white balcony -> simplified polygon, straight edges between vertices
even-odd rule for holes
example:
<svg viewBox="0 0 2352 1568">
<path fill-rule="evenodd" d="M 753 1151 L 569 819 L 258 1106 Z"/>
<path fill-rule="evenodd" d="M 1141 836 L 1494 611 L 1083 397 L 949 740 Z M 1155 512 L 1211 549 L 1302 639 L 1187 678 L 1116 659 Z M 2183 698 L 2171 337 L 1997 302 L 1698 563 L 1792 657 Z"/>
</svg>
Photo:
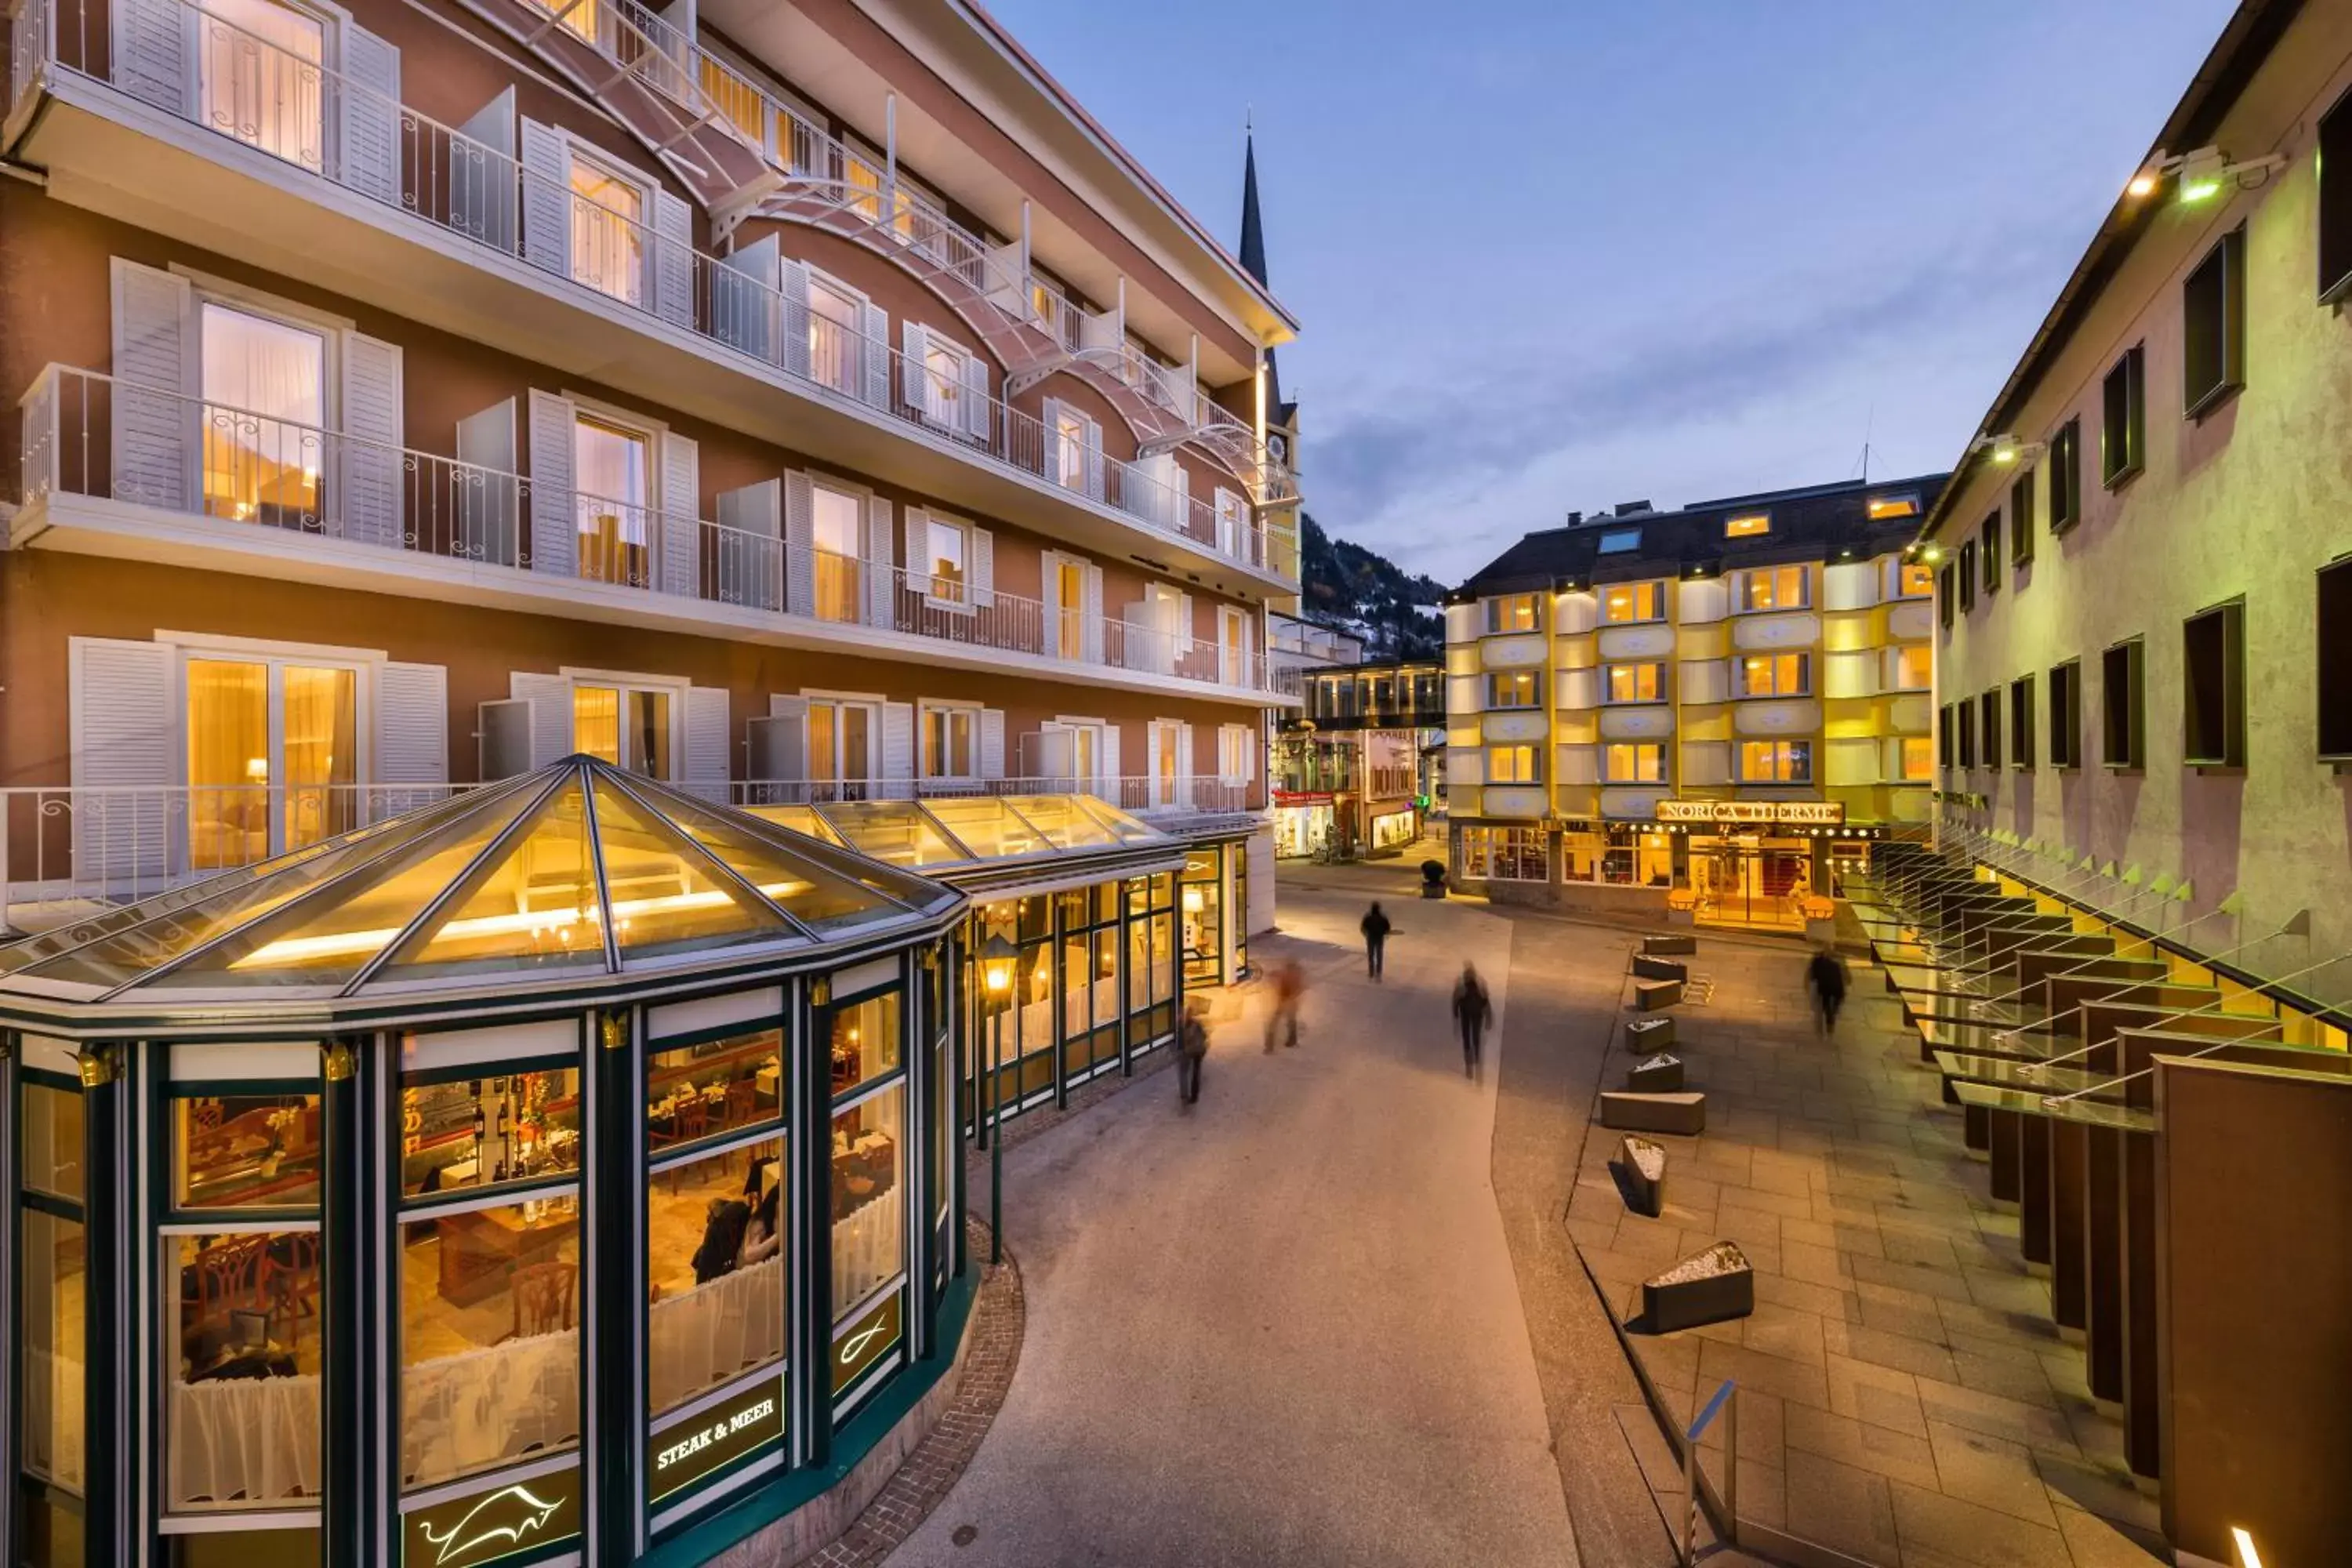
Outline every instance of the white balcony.
<svg viewBox="0 0 2352 1568">
<path fill-rule="evenodd" d="M 243 868 L 478 786 L 411 784 L 394 785 L 337 784 L 175 785 L 146 787 L 29 786 L 0 789 L 0 930 L 37 931 L 88 915 L 98 906 L 131 902 Z M 1033 777 L 979 780 L 767 781 L 679 780 L 710 797 L 756 806 L 975 795 L 1092 795 L 1172 832 L 1264 812 L 1265 786 L 1231 778 L 1160 776 Z"/>
<path fill-rule="evenodd" d="M 62 550 L 162 563 L 791 646 L 822 647 L 1081 684 L 1187 695 L 1263 709 L 1296 703 L 1270 689 L 1264 655 L 1245 635 L 1225 646 L 1160 626 L 1140 602 L 1114 616 L 997 591 L 977 568 L 954 580 L 810 546 L 787 517 L 770 513 L 775 531 L 723 524 L 636 496 L 614 497 L 539 484 L 530 478 L 53 364 L 20 402 L 24 501 L 10 528 L 10 547 Z"/>
<path fill-rule="evenodd" d="M 428 120 L 399 101 L 397 52 L 346 24 L 337 69 L 181 0 L 135 0 L 182 44 L 152 60 L 117 46 L 106 14 L 79 0 L 24 0 L 13 25 L 7 111 L 0 119 L 0 148 L 47 171 L 51 195 L 372 302 L 405 316 L 784 446 L 901 481 L 960 508 L 1019 521 L 1104 554 L 1139 557 L 1235 595 L 1262 598 L 1296 590 L 1257 514 L 1219 518 L 1212 498 L 1192 498 L 1159 463 L 1122 461 L 1069 438 L 975 385 L 935 384 L 934 370 L 874 333 L 831 344 L 772 245 L 720 258 L 693 248 L 689 212 L 659 191 L 647 214 L 628 213 L 575 192 L 553 132 L 488 110 L 460 130 Z M 919 216 L 908 219 L 903 243 L 956 262 L 963 244 Z M 885 199 L 859 184 L 845 209 Z M 852 354 L 856 376 L 824 374 Z"/>
</svg>

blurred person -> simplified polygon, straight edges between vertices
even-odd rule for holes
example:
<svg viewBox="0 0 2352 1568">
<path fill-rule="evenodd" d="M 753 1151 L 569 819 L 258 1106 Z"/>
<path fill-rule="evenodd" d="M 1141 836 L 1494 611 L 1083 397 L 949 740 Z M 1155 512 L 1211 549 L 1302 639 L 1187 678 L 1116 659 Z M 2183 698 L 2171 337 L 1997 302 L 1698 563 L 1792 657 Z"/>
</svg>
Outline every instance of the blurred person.
<svg viewBox="0 0 2352 1568">
<path fill-rule="evenodd" d="M 1376 981 L 1382 978 L 1385 943 L 1394 928 L 1378 901 L 1374 901 L 1359 925 L 1365 942 L 1369 977 Z"/>
<path fill-rule="evenodd" d="M 1453 994 L 1453 1011 L 1460 1031 L 1464 1053 L 1465 1076 L 1477 1082 L 1483 1076 L 1483 1034 L 1494 1016 L 1490 995 L 1474 964 L 1465 961 Z"/>
<path fill-rule="evenodd" d="M 1295 1047 L 1298 1042 L 1299 1012 L 1307 982 L 1302 966 L 1294 959 L 1276 963 L 1270 977 L 1272 1002 L 1265 1026 L 1265 1053 L 1273 1054 L 1278 1034 L 1282 1036 L 1285 1047 Z"/>
<path fill-rule="evenodd" d="M 1818 1029 L 1822 1036 L 1833 1036 L 1839 1013 L 1848 987 L 1847 973 L 1843 961 L 1825 944 L 1817 949 L 1807 967 L 1807 986 L 1812 996 Z"/>
</svg>

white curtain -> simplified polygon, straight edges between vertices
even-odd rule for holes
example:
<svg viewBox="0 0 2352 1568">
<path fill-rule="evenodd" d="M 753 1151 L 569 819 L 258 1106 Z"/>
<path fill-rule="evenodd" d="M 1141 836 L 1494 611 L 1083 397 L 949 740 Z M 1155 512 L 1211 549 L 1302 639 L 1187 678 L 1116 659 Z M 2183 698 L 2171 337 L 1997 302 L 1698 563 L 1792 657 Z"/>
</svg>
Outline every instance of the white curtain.
<svg viewBox="0 0 2352 1568">
<path fill-rule="evenodd" d="M 648 1337 L 650 1409 L 657 1415 L 708 1389 L 783 1355 L 785 1260 L 781 1254 L 652 1304 Z"/>
<path fill-rule="evenodd" d="M 581 1427 L 580 1352 L 577 1330 L 563 1330 L 421 1363 L 403 1368 L 402 1475 L 409 1484 L 425 1486 L 537 1453 L 557 1451 L 578 1442 Z"/>
<path fill-rule="evenodd" d="M 167 1414 L 168 1507 L 174 1510 L 233 1501 L 257 1503 L 319 1497 L 321 1488 L 320 1380 L 316 1373 L 285 1377 L 225 1379 L 172 1385 Z"/>
</svg>

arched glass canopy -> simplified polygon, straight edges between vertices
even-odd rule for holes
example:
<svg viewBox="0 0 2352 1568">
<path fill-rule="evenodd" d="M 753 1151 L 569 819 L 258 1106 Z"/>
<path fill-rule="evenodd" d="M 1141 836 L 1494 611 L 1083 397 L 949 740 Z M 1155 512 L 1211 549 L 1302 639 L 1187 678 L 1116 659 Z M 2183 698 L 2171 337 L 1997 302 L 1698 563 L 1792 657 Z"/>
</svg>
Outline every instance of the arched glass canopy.
<svg viewBox="0 0 2352 1568">
<path fill-rule="evenodd" d="M 831 840 L 887 864 L 938 873 L 974 865 L 1125 849 L 1176 846 L 1179 841 L 1089 795 L 936 795 L 923 799 L 749 806 L 749 813 L 797 832 Z"/>
<path fill-rule="evenodd" d="M 380 824 L 0 950 L 0 986 L 63 999 L 193 1001 L 211 994 L 351 997 L 525 973 L 587 976 L 658 967 L 720 948 L 816 945 L 935 916 L 958 901 L 956 890 L 783 824 L 755 818 L 582 754 L 534 773 L 458 795 Z"/>
</svg>

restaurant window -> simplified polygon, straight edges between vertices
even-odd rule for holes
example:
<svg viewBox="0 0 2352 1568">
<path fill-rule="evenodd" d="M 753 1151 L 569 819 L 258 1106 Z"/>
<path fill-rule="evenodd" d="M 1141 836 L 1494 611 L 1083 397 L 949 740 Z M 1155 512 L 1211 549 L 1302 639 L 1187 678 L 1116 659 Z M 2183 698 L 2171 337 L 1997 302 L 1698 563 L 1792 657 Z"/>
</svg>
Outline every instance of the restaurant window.
<svg viewBox="0 0 2352 1568">
<path fill-rule="evenodd" d="M 200 1094 L 183 1089 L 170 1101 L 173 1142 L 172 1205 L 178 1210 L 315 1207 L 319 1201 L 321 1152 L 319 1096 L 313 1092 Z"/>
<path fill-rule="evenodd" d="M 1610 784 L 1651 784 L 1666 782 L 1665 744 L 1652 742 L 1612 742 L 1605 746 L 1603 753 L 1603 782 Z"/>
<path fill-rule="evenodd" d="M 307 322 L 206 298 L 197 307 L 200 394 L 202 398 L 201 485 L 205 515 L 283 528 L 317 528 L 321 516 L 330 415 L 331 358 L 327 333 Z M 252 0 L 260 8 L 277 10 L 265 0 Z"/>
<path fill-rule="evenodd" d="M 2030 770 L 2035 767 L 2035 679 L 2029 674 L 2013 679 L 2009 687 L 2011 743 L 2011 764 L 2013 768 Z"/>
<path fill-rule="evenodd" d="M 1970 539 L 1960 545 L 1955 570 L 1955 583 L 1958 612 L 1964 616 L 1974 608 L 1977 587 L 1977 543 Z"/>
<path fill-rule="evenodd" d="M 2352 757 L 2352 556 L 2346 556 L 2319 570 L 2316 575 L 2315 616 L 2316 634 L 2317 752 L 2320 757 L 2330 761 Z M 2352 123 L 2346 124 L 2345 134 L 2352 137 Z"/>
<path fill-rule="evenodd" d="M 2053 766 L 2060 768 L 2078 768 L 2081 764 L 2081 668 L 2078 660 L 2069 660 L 2050 669 L 2048 693 L 2050 726 L 2049 759 Z"/>
<path fill-rule="evenodd" d="M 832 1122 L 832 1319 L 838 1324 L 875 1294 L 901 1279 L 906 1268 L 906 1082 L 899 1079 L 835 1110 Z"/>
<path fill-rule="evenodd" d="M 1538 595 L 1521 594 L 1490 598 L 1485 601 L 1486 630 L 1488 636 L 1540 629 L 1540 616 Z"/>
<path fill-rule="evenodd" d="M 209 0 L 205 6 L 189 14 L 196 34 L 199 124 L 317 174 L 324 168 L 325 26 L 319 18 L 303 10 L 266 0 Z"/>
<path fill-rule="evenodd" d="M 863 319 L 866 302 L 865 295 L 811 269 L 808 289 L 811 375 L 819 384 L 845 395 L 862 398 L 865 350 Z"/>
<path fill-rule="evenodd" d="M 1463 876 L 1467 879 L 1541 882 L 1549 880 L 1545 830 L 1538 827 L 1472 827 L 1464 828 Z"/>
<path fill-rule="evenodd" d="M 1607 846 L 1601 858 L 1601 879 L 1604 884 L 1619 886 L 1669 887 L 1673 879 L 1672 850 L 1665 834 L 1629 827 L 1612 827 L 1607 834 Z"/>
<path fill-rule="evenodd" d="M 164 1509 L 177 1516 L 316 1507 L 322 1487 L 320 1384 L 322 1369 L 320 1236 L 314 1209 L 307 1215 L 249 1226 L 168 1232 L 161 1237 L 160 1286 L 169 1378 L 163 1422 Z"/>
<path fill-rule="evenodd" d="M 1249 942 L 1248 853 L 1246 845 L 1235 844 L 1231 850 L 1234 895 L 1233 969 L 1235 978 L 1246 978 L 1249 972 Z"/>
<path fill-rule="evenodd" d="M 922 708 L 922 767 L 925 779 L 959 781 L 974 779 L 977 773 L 974 734 L 979 715 L 976 709 L 927 704 Z"/>
<path fill-rule="evenodd" d="M 572 686 L 572 744 L 575 751 L 651 778 L 667 780 L 674 778 L 673 691 L 665 689 L 578 682 Z"/>
<path fill-rule="evenodd" d="M 2191 766 L 2242 767 L 2245 762 L 2246 745 L 2243 626 L 2243 603 L 2242 598 L 2211 607 L 2185 621 L 2183 632 L 2184 761 Z"/>
<path fill-rule="evenodd" d="M 1810 605 L 1810 572 L 1804 564 L 1795 564 L 1779 567 L 1756 569 L 1742 573 L 1739 605 L 1742 613 L 1809 608 Z"/>
<path fill-rule="evenodd" d="M 829 1047 L 831 1092 L 837 1098 L 898 1072 L 901 1066 L 900 996 L 893 990 L 833 1009 Z"/>
<path fill-rule="evenodd" d="M 764 1027 L 683 1046 L 653 1049 L 648 1058 L 646 1116 L 648 1145 L 657 1154 L 710 1138 L 735 1135 L 778 1121 L 784 1110 L 781 1030 Z"/>
<path fill-rule="evenodd" d="M 644 181 L 573 148 L 569 169 L 571 276 L 574 281 L 635 307 L 646 304 L 646 214 L 650 199 Z"/>
<path fill-rule="evenodd" d="M 1979 531 L 1978 545 L 1982 591 L 1989 595 L 1999 591 L 2001 556 L 2001 516 L 1997 509 L 1984 520 Z"/>
<path fill-rule="evenodd" d="M 1489 784 L 1533 784 L 1540 782 L 1538 761 L 1539 748 L 1530 744 L 1489 745 L 1486 750 L 1486 782 Z"/>
<path fill-rule="evenodd" d="M 1066 890 L 1057 896 L 1063 1013 L 1062 1037 L 1065 1077 L 1074 1079 L 1101 1064 L 1116 1061 L 1119 1054 L 1121 1015 L 1119 911 L 1115 883 Z"/>
<path fill-rule="evenodd" d="M 646 1186 L 647 1336 L 648 1413 L 655 1417 L 749 1373 L 783 1363 L 789 1310 L 789 1231 L 791 1214 L 785 1141 L 779 1135 L 740 1140 L 732 1146 L 652 1166 Z"/>
<path fill-rule="evenodd" d="M 320 841 L 359 826 L 359 670 L 352 667 L 277 660 L 189 658 L 185 665 L 189 867 L 197 870 L 233 868 Z"/>
<path fill-rule="evenodd" d="M 927 544 L 928 559 L 909 563 L 924 576 L 923 593 L 934 605 L 960 609 L 971 605 L 970 584 L 971 533 L 964 524 L 930 514 L 921 531 Z"/>
<path fill-rule="evenodd" d="M 635 587 L 652 587 L 651 554 L 653 533 L 653 443 L 649 432 L 583 413 L 575 416 L 572 452 L 577 574 L 583 580 Z"/>
<path fill-rule="evenodd" d="M 1744 656 L 1737 662 L 1740 698 L 1803 696 L 1810 693 L 1811 658 L 1807 653 L 1784 653 L 1774 655 Z"/>
<path fill-rule="evenodd" d="M 1659 621 L 1664 618 L 1665 584 L 1654 581 L 1613 585 L 1602 596 L 1602 620 L 1611 624 L 1635 624 Z"/>
<path fill-rule="evenodd" d="M 1604 670 L 1604 700 L 1611 704 L 1655 702 L 1664 700 L 1664 666 L 1658 662 L 1607 665 Z"/>
<path fill-rule="evenodd" d="M 2034 554 L 2035 516 L 2035 474 L 2030 471 L 2020 475 L 2011 483 L 2009 499 L 2010 555 L 2012 567 L 2021 567 L 2030 563 Z"/>
<path fill-rule="evenodd" d="M 2050 438 L 2044 466 L 2048 474 L 2049 531 L 2053 537 L 2067 531 L 2081 520 L 2080 420 L 2079 416 L 2067 420 Z"/>
<path fill-rule="evenodd" d="M 2243 384 L 2244 275 L 2245 226 L 2242 223 L 2221 237 L 2183 283 L 2184 362 L 2184 416 L 2200 417 Z"/>
<path fill-rule="evenodd" d="M 399 1464 L 403 1486 L 412 1490 L 575 1448 L 582 1431 L 581 1322 L 580 1075 L 577 1057 L 483 1060 L 469 1038 L 438 1041 L 428 1036 L 405 1040 L 402 1080 L 403 1194 L 399 1279 L 401 1331 Z M 504 1185 L 504 1200 L 483 1205 L 474 1192 Z"/>
<path fill-rule="evenodd" d="M 2144 673 L 2144 643 L 2135 637 L 2107 647 L 2102 653 L 2102 720 L 2103 763 L 2112 770 L 2135 771 L 2145 767 L 2146 752 Z"/>
<path fill-rule="evenodd" d="M 1803 741 L 1750 742 L 1740 742 L 1738 753 L 1738 779 L 1743 783 L 1809 784 L 1812 776 L 1811 744 Z"/>
<path fill-rule="evenodd" d="M 1906 783 L 1930 781 L 1933 775 L 1935 759 L 1929 740 L 1923 736 L 1900 738 L 1900 780 Z"/>
<path fill-rule="evenodd" d="M 2106 488 L 2113 489 L 2141 471 L 2145 458 L 2145 345 L 2137 344 L 2126 352 L 2104 379 L 2102 392 L 2103 418 L 2101 438 L 2102 480 Z"/>
<path fill-rule="evenodd" d="M 2316 140 L 2318 297 L 2322 302 L 2333 301 L 2352 281 L 2352 91 L 2336 100 L 2319 121 Z"/>
<path fill-rule="evenodd" d="M 1769 513 L 1752 513 L 1727 518 L 1724 531 L 1726 538 L 1742 538 L 1761 536 L 1769 533 L 1770 529 L 1770 518 Z"/>
<path fill-rule="evenodd" d="M 1999 769 L 2002 763 L 2002 742 L 2000 697 L 1998 688 L 1982 692 L 1977 700 L 1982 752 L 1982 765 L 1989 769 Z"/>
<path fill-rule="evenodd" d="M 1190 851 L 1182 872 L 1179 895 L 1182 924 L 1183 976 L 1186 986 L 1220 984 L 1223 982 L 1223 902 L 1222 892 L 1222 850 L 1213 847 Z"/>
<path fill-rule="evenodd" d="M 28 1563 L 75 1565 L 82 1562 L 80 1498 L 85 1482 L 86 1239 L 83 1207 L 83 1105 L 79 1087 L 37 1081 L 27 1073 L 18 1090 L 19 1177 L 17 1302 L 20 1311 L 17 1373 L 19 1543 Z"/>
<path fill-rule="evenodd" d="M 1174 879 L 1165 872 L 1150 877 L 1131 879 L 1126 883 L 1128 957 L 1125 974 L 1128 992 L 1128 1032 L 1131 1049 L 1144 1049 L 1168 1037 L 1174 1031 L 1174 1001 L 1177 962 L 1173 925 Z"/>
<path fill-rule="evenodd" d="M 1491 710 L 1532 709 L 1541 706 L 1541 683 L 1539 672 L 1531 671 L 1489 673 L 1487 677 L 1487 708 Z"/>
</svg>

